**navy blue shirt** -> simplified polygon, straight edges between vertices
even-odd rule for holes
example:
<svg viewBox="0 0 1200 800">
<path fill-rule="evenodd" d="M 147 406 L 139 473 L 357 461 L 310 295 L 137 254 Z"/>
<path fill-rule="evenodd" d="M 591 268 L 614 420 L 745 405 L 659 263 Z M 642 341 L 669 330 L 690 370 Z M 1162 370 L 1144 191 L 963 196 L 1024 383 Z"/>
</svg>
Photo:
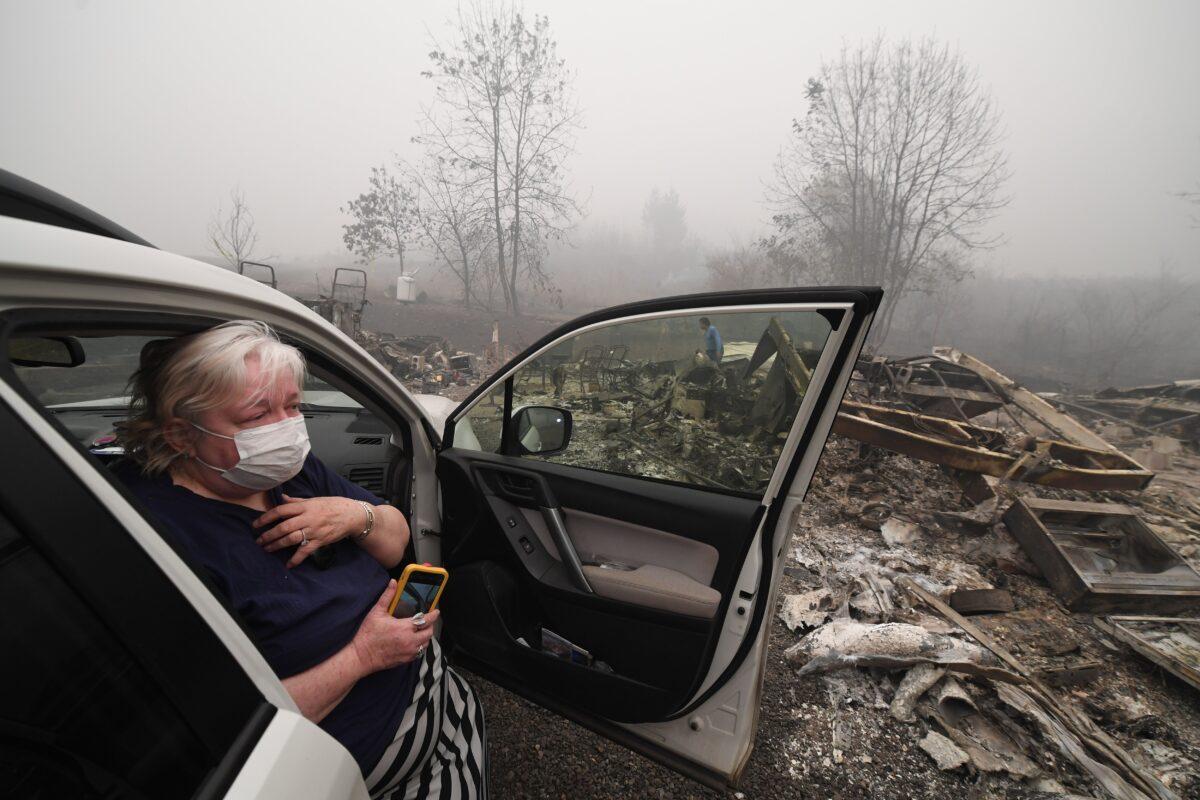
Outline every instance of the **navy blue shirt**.
<svg viewBox="0 0 1200 800">
<path fill-rule="evenodd" d="M 291 546 L 269 554 L 255 540 L 262 532 L 251 527 L 262 512 L 239 505 L 203 497 L 173 483 L 167 474 L 148 478 L 133 463 L 125 463 L 116 471 L 129 488 L 158 519 L 195 563 L 201 566 L 245 622 L 263 655 L 280 678 L 291 677 L 331 657 L 351 641 L 359 626 L 388 583 L 390 577 L 384 567 L 349 538 L 337 541 L 290 570 L 285 565 L 296 549 Z M 373 768 L 397 730 L 412 696 L 417 672 L 413 663 L 370 674 L 359 681 L 319 724 L 350 751 L 365 774 Z M 281 504 L 283 492 L 295 498 L 341 496 L 381 505 L 379 497 L 334 473 L 310 453 L 299 475 L 268 493 L 271 504 Z"/>
</svg>

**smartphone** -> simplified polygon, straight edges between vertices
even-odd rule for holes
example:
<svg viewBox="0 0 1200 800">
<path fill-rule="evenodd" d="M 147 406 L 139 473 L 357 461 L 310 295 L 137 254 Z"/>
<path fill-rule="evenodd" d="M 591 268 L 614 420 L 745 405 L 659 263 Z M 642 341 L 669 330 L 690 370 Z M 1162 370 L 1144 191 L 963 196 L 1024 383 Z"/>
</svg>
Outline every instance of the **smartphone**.
<svg viewBox="0 0 1200 800">
<path fill-rule="evenodd" d="M 411 617 L 418 612 L 427 613 L 435 608 L 448 579 L 448 572 L 444 569 L 427 565 L 410 564 L 406 567 L 399 580 L 396 592 L 389 607 L 389 613 L 395 618 L 406 618 Z"/>
</svg>

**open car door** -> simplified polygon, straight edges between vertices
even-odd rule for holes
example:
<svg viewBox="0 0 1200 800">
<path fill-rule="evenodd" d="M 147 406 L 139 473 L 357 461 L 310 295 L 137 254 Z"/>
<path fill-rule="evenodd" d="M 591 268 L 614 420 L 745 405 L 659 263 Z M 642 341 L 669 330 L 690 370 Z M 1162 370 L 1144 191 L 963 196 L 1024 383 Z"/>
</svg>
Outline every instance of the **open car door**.
<svg viewBox="0 0 1200 800">
<path fill-rule="evenodd" d="M 874 287 L 713 293 L 649 301 L 595 312 L 557 329 L 504 367 L 450 415 L 437 463 L 442 496 L 442 554 L 452 577 L 442 602 L 451 657 L 490 680 L 709 785 L 735 785 L 749 757 L 757 721 L 769 620 L 791 530 L 882 292 Z"/>
</svg>

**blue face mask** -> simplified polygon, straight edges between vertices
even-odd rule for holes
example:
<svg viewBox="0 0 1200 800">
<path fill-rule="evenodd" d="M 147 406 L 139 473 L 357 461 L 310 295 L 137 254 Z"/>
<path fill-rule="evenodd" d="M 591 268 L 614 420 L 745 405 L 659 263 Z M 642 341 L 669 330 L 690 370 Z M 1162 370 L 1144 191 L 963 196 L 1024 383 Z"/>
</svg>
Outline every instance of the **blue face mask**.
<svg viewBox="0 0 1200 800">
<path fill-rule="evenodd" d="M 262 426 L 240 430 L 233 436 L 217 434 L 191 422 L 192 426 L 209 435 L 234 441 L 239 455 L 238 463 L 227 469 L 216 467 L 196 458 L 200 464 L 221 473 L 222 478 L 242 487 L 259 491 L 272 489 L 293 478 L 300 472 L 311 449 L 304 418 L 300 415 Z"/>
</svg>

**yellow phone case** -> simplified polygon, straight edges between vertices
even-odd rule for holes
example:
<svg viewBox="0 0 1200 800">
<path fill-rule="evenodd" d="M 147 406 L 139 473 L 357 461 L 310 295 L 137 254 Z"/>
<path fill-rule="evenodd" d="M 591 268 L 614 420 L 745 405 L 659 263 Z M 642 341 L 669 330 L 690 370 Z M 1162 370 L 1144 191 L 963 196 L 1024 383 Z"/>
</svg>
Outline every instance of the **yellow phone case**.
<svg viewBox="0 0 1200 800">
<path fill-rule="evenodd" d="M 415 564 L 407 565 L 398 581 L 396 592 L 389 605 L 388 611 L 389 615 L 393 615 L 401 597 L 404 589 L 411 575 L 416 572 L 422 572 L 442 576 L 441 582 L 430 606 L 429 611 L 435 609 L 448 580 L 448 571 L 442 568 Z"/>
</svg>

